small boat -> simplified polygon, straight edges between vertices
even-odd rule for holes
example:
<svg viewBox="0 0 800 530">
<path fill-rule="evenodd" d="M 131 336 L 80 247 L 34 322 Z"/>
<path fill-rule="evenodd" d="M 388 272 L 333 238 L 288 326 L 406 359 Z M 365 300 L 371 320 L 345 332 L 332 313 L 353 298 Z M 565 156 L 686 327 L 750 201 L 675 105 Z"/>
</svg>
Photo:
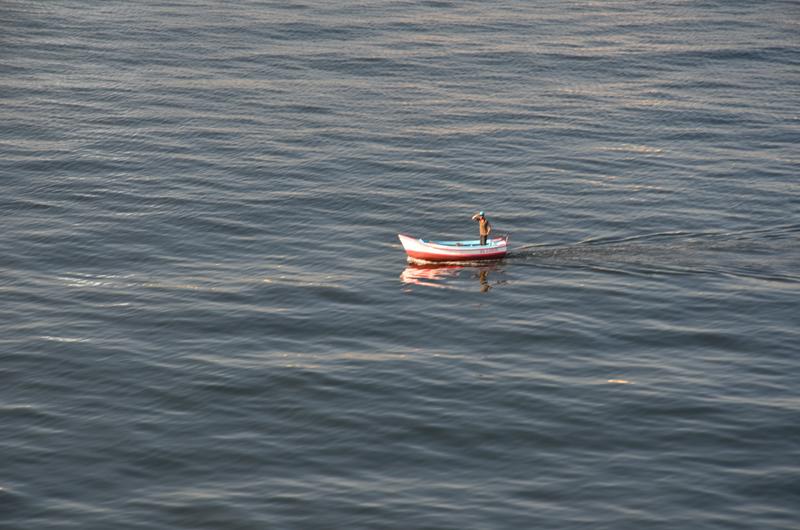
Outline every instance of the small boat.
<svg viewBox="0 0 800 530">
<path fill-rule="evenodd" d="M 400 241 L 410 261 L 423 262 L 469 261 L 499 259 L 503 258 L 507 252 L 508 235 L 489 239 L 485 245 L 481 245 L 479 240 L 445 241 L 430 241 L 416 238 L 403 234 L 398 234 Z"/>
</svg>

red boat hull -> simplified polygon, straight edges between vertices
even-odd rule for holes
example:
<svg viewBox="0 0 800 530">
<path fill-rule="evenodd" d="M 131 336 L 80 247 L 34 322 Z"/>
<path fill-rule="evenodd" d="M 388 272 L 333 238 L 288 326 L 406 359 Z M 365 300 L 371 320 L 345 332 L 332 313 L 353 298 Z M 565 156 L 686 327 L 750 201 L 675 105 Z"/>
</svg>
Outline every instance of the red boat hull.
<svg viewBox="0 0 800 530">
<path fill-rule="evenodd" d="M 419 260 L 430 261 L 473 261 L 480 260 L 499 259 L 505 256 L 508 252 L 504 251 L 494 253 L 474 254 L 462 254 L 446 255 L 406 250 L 407 255 L 412 258 Z"/>
</svg>

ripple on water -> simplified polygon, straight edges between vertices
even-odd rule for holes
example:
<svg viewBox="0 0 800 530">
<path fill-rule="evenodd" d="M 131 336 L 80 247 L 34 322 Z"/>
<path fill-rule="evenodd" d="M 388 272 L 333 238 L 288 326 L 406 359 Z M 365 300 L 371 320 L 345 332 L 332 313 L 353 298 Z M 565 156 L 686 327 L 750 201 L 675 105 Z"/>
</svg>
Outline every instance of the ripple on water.
<svg viewBox="0 0 800 530">
<path fill-rule="evenodd" d="M 164 3 L 38 5 L 5 2 L 4 127 L 0 130 L 3 224 L 0 240 L 0 416 L 3 456 L 0 505 L 10 527 L 149 528 L 245 527 L 492 528 L 793 528 L 796 517 L 796 428 L 798 237 L 796 178 L 796 28 L 786 3 L 542 3 L 247 3 L 186 7 Z M 502 263 L 420 267 L 406 263 L 397 232 L 454 240 L 475 234 L 469 216 L 486 209 L 497 232 L 512 232 L 512 251 Z"/>
</svg>

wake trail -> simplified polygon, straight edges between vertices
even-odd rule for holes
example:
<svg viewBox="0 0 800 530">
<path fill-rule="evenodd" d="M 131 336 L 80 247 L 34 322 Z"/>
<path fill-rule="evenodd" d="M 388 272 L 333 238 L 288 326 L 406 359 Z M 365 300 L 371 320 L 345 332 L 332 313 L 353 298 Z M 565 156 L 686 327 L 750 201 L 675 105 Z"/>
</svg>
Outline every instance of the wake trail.
<svg viewBox="0 0 800 530">
<path fill-rule="evenodd" d="M 788 224 L 779 226 L 758 228 L 733 232 L 695 232 L 673 231 L 625 237 L 590 238 L 574 243 L 543 243 L 522 245 L 509 250 L 504 260 L 519 263 L 523 262 L 550 267 L 580 267 L 626 274 L 700 274 L 727 275 L 779 282 L 800 283 L 800 225 Z"/>
</svg>

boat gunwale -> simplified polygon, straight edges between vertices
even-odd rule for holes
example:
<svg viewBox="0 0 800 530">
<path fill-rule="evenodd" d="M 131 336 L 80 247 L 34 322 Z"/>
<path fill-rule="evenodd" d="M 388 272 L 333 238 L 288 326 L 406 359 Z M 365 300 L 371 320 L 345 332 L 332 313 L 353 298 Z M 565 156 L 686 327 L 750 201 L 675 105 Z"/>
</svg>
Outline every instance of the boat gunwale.
<svg viewBox="0 0 800 530">
<path fill-rule="evenodd" d="M 462 254 L 479 250 L 491 250 L 501 252 L 506 250 L 509 236 L 506 235 L 491 239 L 492 244 L 488 245 L 480 245 L 478 240 L 442 241 L 432 241 L 414 237 L 406 234 L 398 234 L 401 238 L 401 243 L 404 237 L 418 244 L 429 248 Z"/>
</svg>

